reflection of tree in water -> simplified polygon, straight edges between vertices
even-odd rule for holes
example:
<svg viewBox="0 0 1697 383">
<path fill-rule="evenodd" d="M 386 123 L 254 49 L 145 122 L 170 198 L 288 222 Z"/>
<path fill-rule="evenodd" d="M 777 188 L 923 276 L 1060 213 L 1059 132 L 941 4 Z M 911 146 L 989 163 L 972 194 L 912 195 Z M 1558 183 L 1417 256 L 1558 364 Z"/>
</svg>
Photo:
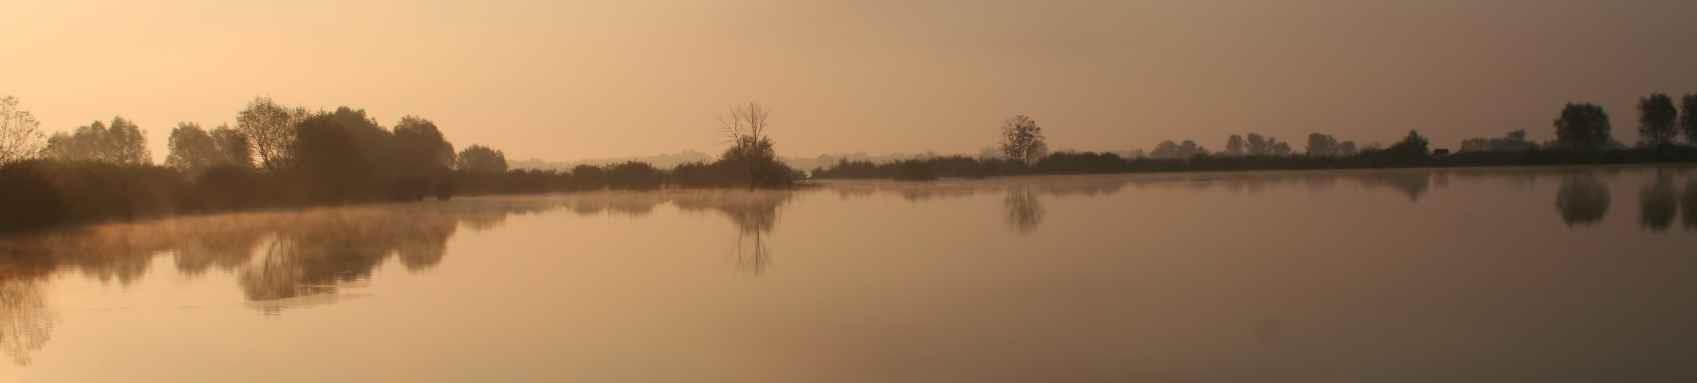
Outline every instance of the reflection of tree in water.
<svg viewBox="0 0 1697 383">
<path fill-rule="evenodd" d="M 33 261 L 44 270 L 74 270 L 100 281 L 114 280 L 127 285 L 144 275 L 153 255 L 172 254 L 179 272 L 192 277 L 214 269 L 236 273 L 238 283 L 249 300 L 262 301 L 336 292 L 339 285 L 364 280 L 391 257 L 410 272 L 425 271 L 440 263 L 446 254 L 446 244 L 461 222 L 487 227 L 502 222 L 506 215 L 534 212 L 557 206 L 545 199 L 519 203 L 509 201 L 468 199 L 439 203 L 314 209 L 280 212 L 256 212 L 178 217 L 145 222 L 105 224 L 0 239 L 0 254 L 9 255 L 0 270 Z"/>
<path fill-rule="evenodd" d="M 1692 178 L 1686 184 L 1680 199 L 1683 226 L 1687 229 L 1697 230 L 1697 178 Z"/>
<path fill-rule="evenodd" d="M 1007 222 L 1017 233 L 1026 234 L 1033 232 L 1042 221 L 1045 211 L 1038 198 L 1038 194 L 1023 186 L 1008 187 L 1003 203 L 1007 211 Z"/>
<path fill-rule="evenodd" d="M 1423 171 L 1385 171 L 1381 172 L 1373 172 L 1360 175 L 1358 179 L 1364 187 L 1389 187 L 1405 194 L 1411 202 L 1418 201 L 1431 187 L 1431 173 Z"/>
<path fill-rule="evenodd" d="M 1640 205 L 1641 209 L 1640 222 L 1645 229 L 1658 232 L 1667 230 L 1673 223 L 1678 206 L 1678 193 L 1675 188 L 1672 176 L 1658 172 L 1651 184 L 1645 186 L 1640 192 Z"/>
<path fill-rule="evenodd" d="M 1564 222 L 1570 226 L 1578 224 L 1588 225 L 1600 222 L 1605 216 L 1610 203 L 1610 193 L 1607 185 L 1596 176 L 1591 174 L 1576 174 L 1565 176 L 1557 192 L 1556 206 Z"/>
<path fill-rule="evenodd" d="M 795 197 L 791 191 L 699 191 L 673 194 L 671 201 L 680 209 L 688 212 L 715 211 L 730 219 L 737 228 L 736 264 L 738 268 L 760 275 L 772 264 L 772 252 L 765 238 L 776 226 L 779 208 Z"/>
<path fill-rule="evenodd" d="M 11 275 L 0 269 L 0 353 L 5 353 L 15 364 L 24 365 L 31 361 L 30 354 L 44 347 L 49 340 L 57 318 L 47 306 L 41 291 L 31 277 Z"/>
<path fill-rule="evenodd" d="M 240 272 L 238 280 L 249 300 L 262 301 L 336 292 L 339 285 L 364 281 L 393 254 L 408 271 L 426 270 L 440 262 L 444 254 L 447 239 L 454 234 L 457 224 L 456 218 L 436 212 L 412 208 L 393 208 L 327 212 L 313 218 L 310 224 L 291 225 L 280 228 L 257 260 L 248 263 Z"/>
</svg>

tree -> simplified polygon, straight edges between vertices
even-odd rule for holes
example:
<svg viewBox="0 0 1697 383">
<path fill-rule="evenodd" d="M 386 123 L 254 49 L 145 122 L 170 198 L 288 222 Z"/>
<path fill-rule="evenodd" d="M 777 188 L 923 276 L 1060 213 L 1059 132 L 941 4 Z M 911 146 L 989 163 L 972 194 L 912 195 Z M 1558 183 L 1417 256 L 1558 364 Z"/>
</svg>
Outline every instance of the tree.
<svg viewBox="0 0 1697 383">
<path fill-rule="evenodd" d="M 226 125 L 222 125 L 210 131 L 210 136 L 220 157 L 219 164 L 246 168 L 253 167 L 253 153 L 248 137 L 240 131 L 231 128 Z"/>
<path fill-rule="evenodd" d="M 276 103 L 268 97 L 258 97 L 249 103 L 246 108 L 239 112 L 237 118 L 237 129 L 247 136 L 253 152 L 258 156 L 260 165 L 267 169 L 278 169 L 286 161 L 296 136 L 295 127 L 307 114 L 304 109 L 290 109 Z"/>
<path fill-rule="evenodd" d="M 363 150 L 355 127 L 345 125 L 343 121 L 328 113 L 319 113 L 301 120 L 296 127 L 288 153 L 288 167 L 276 170 L 290 170 L 307 182 L 306 187 L 313 192 L 311 196 L 315 201 L 334 202 L 360 200 L 375 196 L 376 177 L 381 174 L 367 152 Z"/>
<path fill-rule="evenodd" d="M 416 175 L 432 173 L 452 168 L 455 164 L 455 154 L 452 144 L 448 142 L 435 124 L 430 120 L 415 116 L 404 116 L 393 130 L 396 148 L 396 156 L 404 167 L 403 173 Z"/>
<path fill-rule="evenodd" d="M 1387 149 L 1390 154 L 1396 158 L 1413 159 L 1427 158 L 1430 153 L 1429 144 L 1429 140 L 1424 137 L 1419 135 L 1417 131 L 1411 130 L 1405 138 Z"/>
<path fill-rule="evenodd" d="M 1233 157 L 1242 156 L 1245 154 L 1245 142 L 1243 137 L 1239 135 L 1233 134 L 1228 139 L 1224 155 Z"/>
<path fill-rule="evenodd" d="M 723 154 L 715 165 L 722 169 L 738 169 L 741 174 L 736 174 L 732 178 L 741 178 L 746 177 L 749 187 L 782 185 L 790 183 L 792 171 L 778 160 L 772 140 L 767 135 L 769 113 L 760 104 L 751 102 L 745 105 L 736 106 L 719 119 L 722 130 L 732 144 Z"/>
<path fill-rule="evenodd" d="M 1355 156 L 1358 152 L 1357 145 L 1354 141 L 1344 141 L 1339 143 L 1336 149 L 1336 156 L 1343 157 Z"/>
<path fill-rule="evenodd" d="M 1150 153 L 1150 157 L 1158 159 L 1187 159 L 1201 155 L 1207 154 L 1207 150 L 1192 140 L 1185 140 L 1181 143 L 1176 143 L 1170 140 L 1166 140 L 1158 144 Z"/>
<path fill-rule="evenodd" d="M 462 171 L 472 173 L 498 174 L 507 172 L 508 165 L 503 152 L 481 145 L 472 145 L 467 147 L 458 154 L 456 168 Z"/>
<path fill-rule="evenodd" d="M 1649 146 L 1657 146 L 1671 144 L 1678 134 L 1675 124 L 1678 113 L 1671 98 L 1665 94 L 1655 93 L 1640 99 L 1638 106 L 1640 115 L 1638 128 L 1642 143 Z"/>
<path fill-rule="evenodd" d="M 197 124 L 190 122 L 182 122 L 172 130 L 168 139 L 169 152 L 164 165 L 193 174 L 197 174 L 213 166 L 223 164 L 226 160 L 220 152 L 214 139 L 203 129 Z"/>
<path fill-rule="evenodd" d="M 1036 121 L 1025 115 L 1016 115 L 1004 121 L 1001 130 L 1003 138 L 999 148 L 1003 155 L 1010 159 L 1029 165 L 1034 163 L 1048 152 L 1047 146 L 1041 128 Z"/>
<path fill-rule="evenodd" d="M 1247 150 L 1250 156 L 1277 156 L 1288 155 L 1291 150 L 1287 143 L 1283 143 L 1274 138 L 1265 136 L 1255 133 L 1249 133 L 1247 136 Z"/>
<path fill-rule="evenodd" d="M 1308 137 L 1306 149 L 1307 155 L 1311 157 L 1330 157 L 1339 155 L 1338 141 L 1333 136 L 1317 133 L 1311 133 Z"/>
<path fill-rule="evenodd" d="M 1688 143 L 1697 144 L 1697 93 L 1685 94 L 1681 99 L 1681 114 L 1679 120 L 1679 124 L 1685 135 Z"/>
<path fill-rule="evenodd" d="M 145 144 L 145 133 L 136 125 L 121 117 L 114 117 L 109 126 L 98 121 L 78 128 L 73 133 L 58 133 L 49 138 L 46 147 L 41 151 L 44 157 L 65 161 L 96 161 L 118 164 L 135 165 L 151 163 L 151 156 Z"/>
<path fill-rule="evenodd" d="M 1612 142 L 1610 133 L 1611 129 L 1608 116 L 1602 107 L 1594 104 L 1586 103 L 1569 103 L 1564 106 L 1559 118 L 1552 123 L 1556 129 L 1557 144 L 1568 149 L 1587 150 L 1595 150 L 1604 148 Z"/>
<path fill-rule="evenodd" d="M 0 97 L 0 165 L 27 159 L 37 154 L 40 150 L 42 135 L 39 129 L 39 121 L 28 111 L 20 109 L 18 99 L 10 96 Z"/>
</svg>

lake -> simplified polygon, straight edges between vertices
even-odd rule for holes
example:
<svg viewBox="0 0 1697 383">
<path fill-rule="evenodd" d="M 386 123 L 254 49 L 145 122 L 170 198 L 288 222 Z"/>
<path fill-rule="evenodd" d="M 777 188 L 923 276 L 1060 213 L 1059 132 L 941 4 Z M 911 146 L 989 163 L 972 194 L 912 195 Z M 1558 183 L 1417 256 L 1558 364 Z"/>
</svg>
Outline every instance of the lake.
<svg viewBox="0 0 1697 383">
<path fill-rule="evenodd" d="M 0 380 L 28 382 L 113 381 L 636 381 L 691 382 L 916 381 L 1697 381 L 1697 171 L 1683 166 L 1214 173 L 1025 177 L 921 183 L 846 180 L 794 191 L 679 190 L 466 198 L 421 203 L 238 213 L 91 226 L 0 238 Z"/>
</svg>

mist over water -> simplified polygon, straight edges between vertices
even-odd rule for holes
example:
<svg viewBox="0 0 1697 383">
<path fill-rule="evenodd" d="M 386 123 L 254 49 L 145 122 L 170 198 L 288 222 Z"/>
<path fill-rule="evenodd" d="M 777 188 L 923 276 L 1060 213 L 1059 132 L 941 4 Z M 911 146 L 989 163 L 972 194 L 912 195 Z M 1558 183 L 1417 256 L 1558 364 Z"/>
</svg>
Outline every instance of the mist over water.
<svg viewBox="0 0 1697 383">
<path fill-rule="evenodd" d="M 677 190 L 579 193 L 218 214 L 89 226 L 0 238 L 0 376 L 26 381 L 980 381 L 1564 381 L 1697 379 L 1697 303 L 1697 167 L 1575 167 L 1511 169 L 1442 169 L 1052 176 L 925 182 L 841 181 L 795 190 Z"/>
</svg>

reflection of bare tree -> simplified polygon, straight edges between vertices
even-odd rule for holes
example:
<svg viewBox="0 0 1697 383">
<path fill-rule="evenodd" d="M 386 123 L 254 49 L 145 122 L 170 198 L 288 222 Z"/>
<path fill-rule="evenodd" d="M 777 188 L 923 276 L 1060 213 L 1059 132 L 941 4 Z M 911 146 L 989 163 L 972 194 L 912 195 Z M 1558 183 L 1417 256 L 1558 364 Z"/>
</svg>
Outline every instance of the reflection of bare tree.
<svg viewBox="0 0 1697 383">
<path fill-rule="evenodd" d="M 738 269 L 750 272 L 756 275 L 762 274 L 771 264 L 771 250 L 763 240 L 762 233 L 758 231 L 748 235 L 739 235 L 737 241 L 736 265 Z M 744 239 L 752 237 L 752 243 L 745 246 Z"/>
<path fill-rule="evenodd" d="M 1601 221 L 1605 216 L 1610 203 L 1610 193 L 1607 185 L 1594 175 L 1590 174 L 1573 174 L 1564 177 L 1557 193 L 1556 206 L 1564 222 L 1570 226 L 1578 224 L 1593 224 Z"/>
<path fill-rule="evenodd" d="M 1007 210 L 1007 222 L 1017 233 L 1026 234 L 1033 232 L 1041 222 L 1045 213 L 1037 194 L 1025 187 L 1009 187 L 1004 200 L 1004 205 Z"/>
<path fill-rule="evenodd" d="M 1640 223 L 1646 229 L 1652 231 L 1665 231 L 1672 225 L 1678 205 L 1678 196 L 1671 175 L 1658 172 L 1651 184 L 1645 186 L 1640 192 Z"/>
<path fill-rule="evenodd" d="M 759 275 L 772 265 L 772 252 L 765 238 L 776 226 L 779 209 L 794 197 L 793 192 L 785 191 L 696 191 L 675 193 L 670 197 L 673 204 L 683 211 L 715 211 L 730 219 L 738 230 L 736 264 L 738 268 Z"/>
<path fill-rule="evenodd" d="M 30 354 L 42 348 L 50 339 L 57 318 L 48 308 L 40 290 L 34 281 L 26 277 L 8 275 L 0 270 L 0 353 L 4 353 L 20 366 L 31 362 Z"/>
</svg>

